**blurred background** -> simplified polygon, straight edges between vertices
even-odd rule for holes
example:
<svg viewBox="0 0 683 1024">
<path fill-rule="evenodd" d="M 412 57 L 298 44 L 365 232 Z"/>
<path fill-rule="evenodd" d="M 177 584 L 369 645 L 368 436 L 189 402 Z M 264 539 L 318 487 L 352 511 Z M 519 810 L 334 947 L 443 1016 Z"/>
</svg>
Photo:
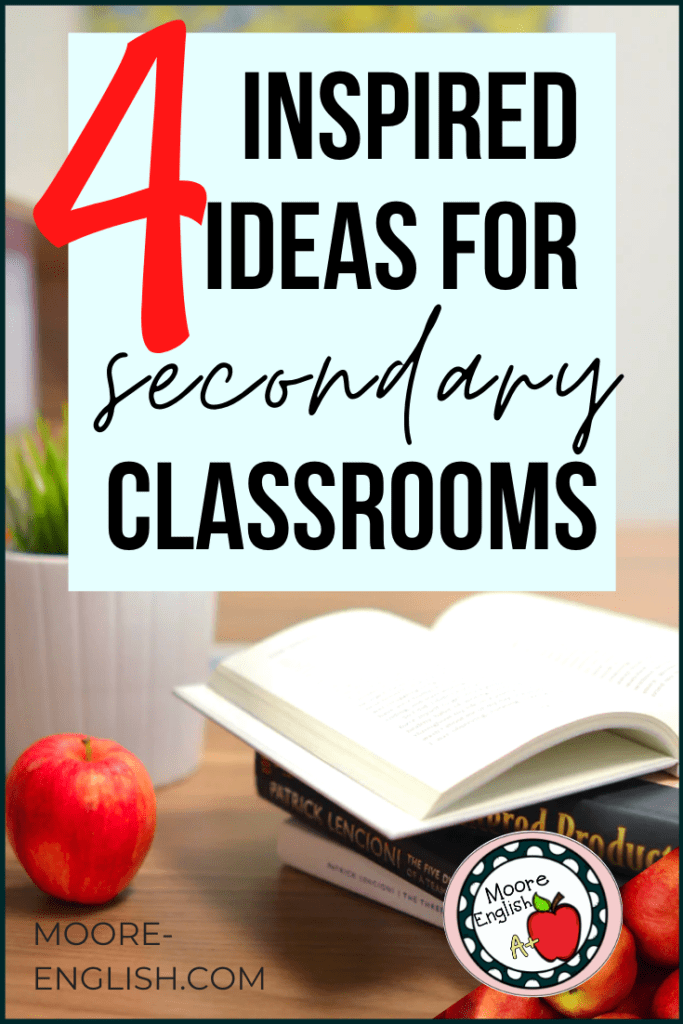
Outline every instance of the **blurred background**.
<svg viewBox="0 0 683 1024">
<path fill-rule="evenodd" d="M 143 31 L 172 18 L 183 17 L 189 31 L 272 32 L 306 31 L 437 32 L 616 32 L 617 45 L 617 369 L 626 376 L 617 393 L 618 452 L 617 511 L 622 530 L 645 526 L 654 535 L 674 536 L 678 517 L 678 12 L 677 6 L 173 6 L 6 6 L 6 140 L 7 432 L 33 420 L 37 409 L 57 418 L 67 393 L 67 256 L 44 241 L 32 227 L 31 211 L 67 155 L 67 36 L 70 31 Z M 424 609 L 412 601 L 410 613 L 428 622 L 435 610 L 425 594 Z M 235 622 L 254 618 L 244 601 L 230 607 Z M 378 595 L 363 595 L 363 603 L 373 603 Z M 253 625 L 236 627 L 253 634 Z"/>
</svg>

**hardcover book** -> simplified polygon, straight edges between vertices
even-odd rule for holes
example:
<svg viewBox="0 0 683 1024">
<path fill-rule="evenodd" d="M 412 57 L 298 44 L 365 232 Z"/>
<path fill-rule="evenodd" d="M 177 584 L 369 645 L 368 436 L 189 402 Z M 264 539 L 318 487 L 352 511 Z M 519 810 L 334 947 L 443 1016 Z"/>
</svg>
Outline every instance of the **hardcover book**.
<svg viewBox="0 0 683 1024">
<path fill-rule="evenodd" d="M 673 779 L 667 777 L 674 785 L 663 784 L 662 780 L 634 779 L 511 811 L 500 812 L 474 821 L 398 840 L 386 837 L 268 759 L 256 754 L 256 782 L 259 796 L 283 809 L 326 838 L 355 852 L 428 893 L 442 898 L 452 874 L 466 856 L 493 836 L 509 832 L 530 830 L 554 831 L 585 844 L 602 858 L 614 873 L 626 879 L 644 869 L 678 845 L 679 813 L 678 790 Z"/>
<path fill-rule="evenodd" d="M 371 610 L 353 610 L 324 616 L 288 629 L 220 663 L 206 685 L 179 687 L 178 695 L 390 838 L 415 834 L 675 766 L 678 759 L 677 704 L 677 630 L 570 603 L 531 595 L 484 594 L 459 602 L 441 616 L 430 630 L 392 614 Z"/>
<path fill-rule="evenodd" d="M 369 861 L 356 851 L 340 845 L 293 818 L 281 822 L 277 836 L 277 854 L 282 863 L 340 888 L 369 899 L 443 929 L 443 898 L 426 892 L 418 885 L 398 876 L 380 864 Z M 625 879 L 616 876 L 620 884 Z"/>
</svg>

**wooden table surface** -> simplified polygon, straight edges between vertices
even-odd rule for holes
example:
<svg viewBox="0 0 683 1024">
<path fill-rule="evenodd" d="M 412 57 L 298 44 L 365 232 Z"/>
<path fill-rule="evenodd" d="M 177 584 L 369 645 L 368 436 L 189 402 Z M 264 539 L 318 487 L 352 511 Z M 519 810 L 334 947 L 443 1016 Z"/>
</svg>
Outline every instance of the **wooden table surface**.
<svg viewBox="0 0 683 1024">
<path fill-rule="evenodd" d="M 158 791 L 158 828 L 153 847 L 132 886 L 111 905 L 94 909 L 65 904 L 39 893 L 7 850 L 7 1018 L 430 1018 L 475 986 L 450 953 L 443 931 L 279 865 L 274 851 L 277 826 L 286 815 L 255 796 L 252 750 L 209 723 L 202 766 L 191 778 Z M 673 624 L 677 621 L 677 541 L 673 530 L 621 532 L 617 593 L 569 596 Z M 224 595 L 219 616 L 219 638 L 245 639 L 266 633 L 290 620 L 331 607 L 364 601 L 369 595 L 245 595 L 249 618 L 237 595 Z M 96 945 L 90 938 L 81 945 L 64 944 L 63 928 L 74 920 L 84 924 L 134 922 L 141 930 L 148 921 L 149 938 L 161 945 Z M 395 608 L 427 621 L 458 595 L 382 595 L 372 595 L 375 604 Z M 194 991 L 187 985 L 187 971 L 198 966 L 210 969 L 192 977 L 199 984 L 215 967 L 228 967 L 237 978 L 231 989 Z M 155 985 L 148 991 L 126 990 L 126 969 L 148 966 Z M 61 942 L 35 944 L 37 922 L 47 936 L 59 921 Z M 58 966 L 72 979 L 75 966 L 79 980 L 75 992 L 63 979 L 56 989 Z M 99 966 L 85 977 L 92 986 L 102 977 L 102 989 L 89 991 L 80 985 L 81 970 Z M 36 991 L 36 967 L 42 968 L 44 990 Z M 226 970 L 215 975 L 218 984 L 228 984 L 231 975 Z M 170 979 L 156 983 L 157 967 L 162 978 L 176 972 L 176 989 Z M 249 984 L 263 967 L 263 983 Z M 71 930 L 72 937 L 82 938 L 82 929 Z"/>
<path fill-rule="evenodd" d="M 401 614 L 427 625 L 431 624 L 439 613 L 468 594 L 461 592 L 371 592 L 362 593 L 332 592 L 320 593 L 293 591 L 269 594 L 246 592 L 222 593 L 219 600 L 217 634 L 221 639 L 258 640 L 278 630 L 315 615 L 347 607 L 378 607 Z M 615 592 L 557 593 L 553 595 L 672 625 L 678 625 L 678 529 L 670 525 L 639 527 L 624 527 L 617 530 L 617 588 Z"/>
</svg>

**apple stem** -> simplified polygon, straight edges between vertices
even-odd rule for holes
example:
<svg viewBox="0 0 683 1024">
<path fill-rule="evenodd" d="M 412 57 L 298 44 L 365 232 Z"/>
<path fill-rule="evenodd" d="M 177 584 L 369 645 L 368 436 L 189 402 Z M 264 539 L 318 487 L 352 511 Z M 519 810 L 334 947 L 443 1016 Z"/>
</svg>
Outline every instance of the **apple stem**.
<svg viewBox="0 0 683 1024">
<path fill-rule="evenodd" d="M 564 897 L 562 893 L 558 893 L 552 902 L 550 910 L 551 913 L 554 913 L 558 905 Z"/>
<path fill-rule="evenodd" d="M 86 758 L 87 761 L 92 761 L 92 754 L 91 741 L 90 737 L 87 737 L 82 740 L 85 748 Z"/>
</svg>

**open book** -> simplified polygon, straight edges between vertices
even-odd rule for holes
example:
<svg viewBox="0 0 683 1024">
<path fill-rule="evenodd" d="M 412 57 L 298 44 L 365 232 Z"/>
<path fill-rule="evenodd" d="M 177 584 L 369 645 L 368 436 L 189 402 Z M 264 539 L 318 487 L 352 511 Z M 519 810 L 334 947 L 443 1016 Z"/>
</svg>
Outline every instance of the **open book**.
<svg viewBox="0 0 683 1024">
<path fill-rule="evenodd" d="M 221 662 L 206 685 L 179 687 L 178 695 L 296 775 L 390 837 L 406 836 L 676 765 L 678 758 L 678 631 L 576 604 L 532 595 L 484 593 L 455 604 L 429 629 L 389 613 L 371 610 L 344 611 L 303 622 Z"/>
</svg>

